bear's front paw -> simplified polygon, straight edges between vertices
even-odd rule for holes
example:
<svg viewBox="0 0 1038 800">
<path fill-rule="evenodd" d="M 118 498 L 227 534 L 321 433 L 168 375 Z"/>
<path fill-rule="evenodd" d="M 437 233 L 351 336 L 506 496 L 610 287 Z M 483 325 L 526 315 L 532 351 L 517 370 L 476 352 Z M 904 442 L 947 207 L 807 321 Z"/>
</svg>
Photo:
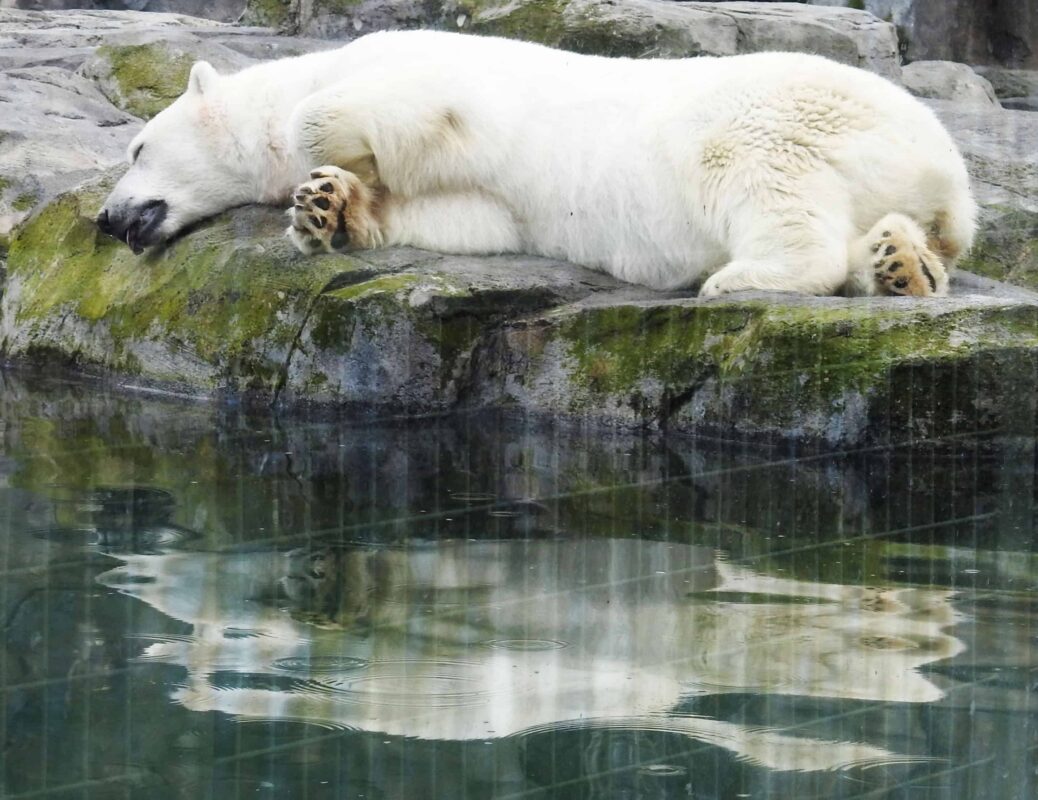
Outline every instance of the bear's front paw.
<svg viewBox="0 0 1038 800">
<path fill-rule="evenodd" d="M 286 232 L 299 250 L 305 254 L 342 251 L 350 247 L 365 248 L 377 246 L 380 242 L 377 221 L 374 217 L 371 191 L 354 174 L 333 166 L 324 166 L 310 172 L 311 180 L 300 185 L 293 194 L 294 205 L 288 212 L 292 223 Z"/>
</svg>

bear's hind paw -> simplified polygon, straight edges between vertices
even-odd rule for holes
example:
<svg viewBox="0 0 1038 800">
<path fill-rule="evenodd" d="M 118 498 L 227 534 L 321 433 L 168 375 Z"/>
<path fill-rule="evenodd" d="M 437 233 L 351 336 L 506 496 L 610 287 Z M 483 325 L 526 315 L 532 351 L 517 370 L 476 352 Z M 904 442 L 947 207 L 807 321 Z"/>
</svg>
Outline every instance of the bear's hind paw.
<svg viewBox="0 0 1038 800">
<path fill-rule="evenodd" d="M 371 191 L 353 174 L 334 166 L 324 166 L 310 172 L 310 180 L 300 185 L 293 194 L 294 205 L 288 212 L 292 222 L 286 233 L 303 254 L 340 252 L 349 248 L 363 248 L 377 246 L 380 239 L 377 222 L 374 218 Z"/>
<path fill-rule="evenodd" d="M 916 296 L 944 295 L 947 288 L 947 275 L 941 260 L 927 247 L 925 238 L 915 225 L 901 224 L 898 215 L 891 215 L 874 228 L 869 237 L 873 271 L 877 288 L 881 294 Z"/>
</svg>

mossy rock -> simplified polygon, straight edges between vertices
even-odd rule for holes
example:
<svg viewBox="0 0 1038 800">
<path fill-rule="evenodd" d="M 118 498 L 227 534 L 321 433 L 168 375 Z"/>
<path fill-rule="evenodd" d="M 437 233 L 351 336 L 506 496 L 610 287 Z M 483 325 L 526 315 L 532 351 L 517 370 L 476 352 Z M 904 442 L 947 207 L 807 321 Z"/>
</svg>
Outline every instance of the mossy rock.
<svg viewBox="0 0 1038 800">
<path fill-rule="evenodd" d="M 163 249 L 137 258 L 125 245 L 101 234 L 92 220 L 117 176 L 113 173 L 59 197 L 18 229 L 9 244 L 7 285 L 0 306 L 0 356 L 35 363 L 57 363 L 195 394 L 246 393 L 270 403 L 281 396 L 300 402 L 355 403 L 432 411 L 450 406 L 461 392 L 467 359 L 477 341 L 504 319 L 540 311 L 617 285 L 610 278 L 569 265 L 532 258 L 462 258 L 406 249 L 310 257 L 299 255 L 283 235 L 284 214 L 275 208 L 251 207 L 225 213 Z"/>
<path fill-rule="evenodd" d="M 0 309 L 0 353 L 36 362 L 49 358 L 202 393 L 221 389 L 275 391 L 290 349 L 311 305 L 330 278 L 349 268 L 347 259 L 327 257 L 304 259 L 281 237 L 281 217 L 273 210 L 255 208 L 224 215 L 202 229 L 147 257 L 137 258 L 122 244 L 99 233 L 92 219 L 115 179 L 112 174 L 58 197 L 14 233 L 9 249 L 7 286 Z"/>
<path fill-rule="evenodd" d="M 1010 283 L 1038 290 L 1038 213 L 1024 208 L 998 205 L 982 208 L 981 224 L 976 243 L 969 254 L 963 259 L 963 267 L 973 272 Z"/>
<path fill-rule="evenodd" d="M 470 391 L 472 361 L 479 348 L 500 324 L 617 286 L 610 278 L 567 264 L 520 256 L 476 257 L 446 256 L 404 249 L 357 254 L 368 266 L 335 279 L 320 297 L 299 337 L 298 349 L 288 370 L 287 394 L 323 403 L 388 406 L 411 412 L 451 409 Z"/>
<path fill-rule="evenodd" d="M 622 4 L 606 0 L 461 0 L 456 7 L 466 17 L 462 28 L 478 33 L 532 41 L 575 52 L 607 56 L 673 58 L 705 55 L 723 56 L 772 50 L 792 50 L 815 53 L 897 79 L 900 71 L 897 60 L 897 42 L 894 27 L 860 11 L 840 8 L 754 3 L 673 3 L 656 0 L 628 0 Z M 448 13 L 447 24 L 454 22 Z"/>
<path fill-rule="evenodd" d="M 216 42 L 206 41 L 189 34 L 170 34 L 160 38 L 154 33 L 125 37 L 122 41 L 101 45 L 82 68 L 82 73 L 93 80 L 104 95 L 117 107 L 143 119 L 150 119 L 185 92 L 191 67 L 197 60 L 207 60 L 222 72 L 234 72 L 252 63 L 251 59 Z"/>
<path fill-rule="evenodd" d="M 587 54 L 626 57 L 676 57 L 735 53 L 737 29 L 730 19 L 701 10 L 676 7 L 669 8 L 659 3 L 638 3 L 618 9 L 609 4 L 563 0 L 524 0 L 520 2 L 501 2 L 497 0 L 470 0 L 461 4 L 463 9 L 471 9 L 472 18 L 469 27 L 473 32 L 540 43 L 556 48 Z"/>
<path fill-rule="evenodd" d="M 578 305 L 507 328 L 499 335 L 492 363 L 508 362 L 521 379 L 502 380 L 489 369 L 483 380 L 488 387 L 498 380 L 497 398 L 528 409 L 601 422 L 723 436 L 774 437 L 838 445 L 1022 426 L 1029 431 L 1034 427 L 1035 363 L 1038 356 L 1038 297 L 1022 291 L 1015 297 L 967 293 L 939 300 L 811 298 L 779 295 L 716 300 L 685 299 Z"/>
<path fill-rule="evenodd" d="M 144 119 L 150 119 L 184 92 L 194 59 L 188 54 L 174 52 L 162 43 L 123 46 L 103 46 L 97 50 L 95 59 L 108 63 L 110 69 L 106 79 L 99 82 L 104 94 L 118 107 Z"/>
</svg>

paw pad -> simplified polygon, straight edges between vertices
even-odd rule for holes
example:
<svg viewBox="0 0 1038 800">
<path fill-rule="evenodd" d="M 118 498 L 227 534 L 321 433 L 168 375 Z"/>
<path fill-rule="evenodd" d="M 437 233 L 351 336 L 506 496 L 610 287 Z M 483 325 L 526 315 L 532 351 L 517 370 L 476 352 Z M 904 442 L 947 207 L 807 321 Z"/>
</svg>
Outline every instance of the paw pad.
<svg viewBox="0 0 1038 800">
<path fill-rule="evenodd" d="M 350 236 L 347 228 L 346 211 L 349 194 L 347 186 L 334 175 L 329 175 L 323 170 L 316 170 L 311 173 L 311 180 L 298 187 L 293 196 L 294 205 L 290 212 L 292 219 L 292 227 L 300 240 L 305 241 L 309 248 L 316 251 L 328 251 L 341 250 L 350 244 Z"/>
<path fill-rule="evenodd" d="M 884 230 L 879 241 L 874 243 L 870 249 L 877 257 L 873 264 L 875 278 L 881 290 L 888 294 L 918 296 L 928 296 L 937 292 L 938 285 L 934 272 L 926 262 L 927 251 L 916 246 L 907 236 L 895 231 Z"/>
</svg>

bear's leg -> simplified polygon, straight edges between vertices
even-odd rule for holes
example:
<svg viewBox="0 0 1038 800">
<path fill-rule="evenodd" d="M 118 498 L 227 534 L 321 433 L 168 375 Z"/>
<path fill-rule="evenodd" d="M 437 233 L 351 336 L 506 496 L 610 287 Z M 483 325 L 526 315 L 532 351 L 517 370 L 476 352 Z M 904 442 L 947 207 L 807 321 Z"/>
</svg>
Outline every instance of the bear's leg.
<svg viewBox="0 0 1038 800">
<path fill-rule="evenodd" d="M 354 174 L 334 166 L 324 166 L 311 171 L 309 180 L 298 187 L 294 193 L 294 207 L 288 211 L 292 223 L 287 230 L 288 237 L 303 254 L 341 251 L 347 249 L 369 249 L 381 245 L 383 240 L 378 213 L 378 199 L 376 191 L 367 186 Z"/>
<path fill-rule="evenodd" d="M 851 243 L 849 256 L 850 272 L 846 291 L 850 294 L 883 294 L 921 296 L 942 295 L 947 294 L 948 276 L 943 261 L 931 248 L 927 236 L 919 224 L 903 214 L 892 213 L 885 216 L 866 233 Z"/>
<path fill-rule="evenodd" d="M 847 232 L 850 227 L 850 219 L 834 205 L 827 209 L 800 204 L 784 207 L 762 208 L 749 203 L 731 215 L 727 226 L 731 237 L 727 247 L 733 259 L 708 278 L 700 290 L 700 296 L 708 297 L 745 290 L 780 291 L 819 295 L 831 295 L 847 281 Z"/>
</svg>

